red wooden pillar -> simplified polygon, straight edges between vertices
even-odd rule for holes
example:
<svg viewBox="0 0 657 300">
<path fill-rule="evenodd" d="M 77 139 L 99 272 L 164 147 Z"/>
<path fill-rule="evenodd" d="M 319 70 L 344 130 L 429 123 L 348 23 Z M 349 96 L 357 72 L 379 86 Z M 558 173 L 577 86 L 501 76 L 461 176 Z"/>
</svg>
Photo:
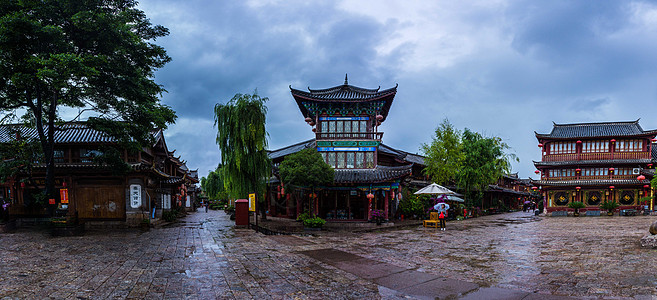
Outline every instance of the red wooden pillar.
<svg viewBox="0 0 657 300">
<path fill-rule="evenodd" d="M 386 215 L 386 220 L 388 220 L 389 205 L 389 201 L 391 192 L 391 190 L 389 191 L 384 191 L 385 195 L 384 209 L 385 217 Z"/>
<path fill-rule="evenodd" d="M 372 203 L 372 199 L 370 198 L 368 198 L 367 215 L 367 220 L 370 220 L 371 218 Z"/>
</svg>

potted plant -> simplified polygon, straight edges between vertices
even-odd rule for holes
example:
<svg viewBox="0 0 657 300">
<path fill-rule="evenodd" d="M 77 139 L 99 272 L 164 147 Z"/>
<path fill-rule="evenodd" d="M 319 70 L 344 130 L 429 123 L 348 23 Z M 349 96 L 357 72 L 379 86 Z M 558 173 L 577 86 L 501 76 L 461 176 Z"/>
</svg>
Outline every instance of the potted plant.
<svg viewBox="0 0 657 300">
<path fill-rule="evenodd" d="M 601 209 L 607 210 L 607 214 L 608 216 L 612 216 L 615 209 L 619 207 L 619 205 L 617 202 L 611 201 L 605 201 L 600 205 Z"/>
<path fill-rule="evenodd" d="M 579 216 L 579 209 L 585 208 L 586 207 L 584 203 L 583 202 L 573 201 L 568 204 L 568 207 L 574 209 L 574 216 L 577 217 Z"/>
<path fill-rule="evenodd" d="M 382 221 L 385 219 L 385 215 L 384 211 L 377 209 L 373 209 L 370 214 L 372 219 L 373 220 L 375 221 L 377 225 L 381 225 Z"/>
</svg>

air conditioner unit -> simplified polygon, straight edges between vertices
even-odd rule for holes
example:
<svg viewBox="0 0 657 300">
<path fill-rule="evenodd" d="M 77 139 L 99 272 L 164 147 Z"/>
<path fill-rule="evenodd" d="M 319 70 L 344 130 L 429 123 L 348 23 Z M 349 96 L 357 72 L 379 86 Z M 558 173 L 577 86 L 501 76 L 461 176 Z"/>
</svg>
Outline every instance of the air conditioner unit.
<svg viewBox="0 0 657 300">
<path fill-rule="evenodd" d="M 640 168 L 633 168 L 632 173 L 633 174 L 639 174 L 640 172 Z"/>
</svg>

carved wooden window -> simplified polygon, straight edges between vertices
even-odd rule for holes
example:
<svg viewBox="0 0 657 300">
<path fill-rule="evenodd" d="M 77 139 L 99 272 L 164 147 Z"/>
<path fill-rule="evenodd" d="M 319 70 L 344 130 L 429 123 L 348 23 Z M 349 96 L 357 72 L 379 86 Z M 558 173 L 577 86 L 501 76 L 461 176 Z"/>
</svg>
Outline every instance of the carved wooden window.
<svg viewBox="0 0 657 300">
<path fill-rule="evenodd" d="M 584 141 L 582 145 L 582 153 L 600 153 L 609 152 L 609 141 L 607 140 L 595 140 L 591 141 Z"/>
<path fill-rule="evenodd" d="M 549 144 L 551 154 L 565 154 L 576 153 L 576 151 L 575 142 L 553 142 Z"/>
<path fill-rule="evenodd" d="M 600 192 L 596 191 L 589 191 L 586 198 L 587 200 L 587 204 L 593 206 L 598 205 L 600 204 L 602 199 L 602 195 Z"/>
<path fill-rule="evenodd" d="M 615 151 L 618 152 L 638 152 L 643 150 L 643 140 L 633 139 L 635 140 L 621 140 L 617 142 L 617 145 Z"/>
<path fill-rule="evenodd" d="M 633 191 L 623 191 L 621 194 L 619 201 L 620 204 L 625 205 L 630 205 L 634 204 L 634 200 L 635 196 Z"/>
<path fill-rule="evenodd" d="M 356 152 L 355 155 L 355 163 L 354 167 L 359 169 L 364 167 L 364 156 L 365 156 L 364 152 Z"/>
</svg>

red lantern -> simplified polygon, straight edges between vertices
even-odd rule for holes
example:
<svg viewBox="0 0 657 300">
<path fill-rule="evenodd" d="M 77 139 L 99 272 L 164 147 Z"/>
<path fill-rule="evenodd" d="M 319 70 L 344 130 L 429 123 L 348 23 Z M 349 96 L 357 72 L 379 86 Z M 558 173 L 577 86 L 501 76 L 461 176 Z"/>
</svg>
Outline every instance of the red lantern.
<svg viewBox="0 0 657 300">
<path fill-rule="evenodd" d="M 576 172 L 581 172 L 581 170 L 582 169 L 578 168 L 577 167 Z"/>
<path fill-rule="evenodd" d="M 609 171 L 613 172 L 615 169 L 612 167 L 613 168 L 609 168 Z"/>
<path fill-rule="evenodd" d="M 642 181 L 646 179 L 647 178 L 643 175 L 639 175 L 637 178 L 637 180 Z"/>
<path fill-rule="evenodd" d="M 648 164 L 648 166 L 647 164 L 648 168 L 652 168 L 653 164 Z"/>
<path fill-rule="evenodd" d="M 580 144 L 583 142 L 580 140 L 579 140 L 575 143 Z"/>
<path fill-rule="evenodd" d="M 309 117 L 305 118 L 305 121 L 308 123 L 312 121 L 313 121 L 313 119 Z"/>
<path fill-rule="evenodd" d="M 538 174 L 541 172 L 538 170 L 536 170 L 535 173 Z"/>
<path fill-rule="evenodd" d="M 536 190 L 538 188 L 536 187 L 532 187 L 533 190 Z"/>
<path fill-rule="evenodd" d="M 284 187 L 282 187 L 281 190 L 281 194 L 284 195 L 285 193 Z"/>
<path fill-rule="evenodd" d="M 651 186 L 648 185 L 644 185 L 644 188 L 649 188 Z"/>
<path fill-rule="evenodd" d="M 25 188 L 25 182 L 21 182 L 20 184 L 21 188 Z"/>
<path fill-rule="evenodd" d="M 539 148 L 542 148 L 543 146 L 542 142 L 541 144 L 540 142 L 538 145 Z"/>
<path fill-rule="evenodd" d="M 62 185 L 65 189 L 67 185 L 66 181 L 65 180 L 64 182 L 63 180 Z"/>
<path fill-rule="evenodd" d="M 615 139 L 611 139 L 611 143 L 615 143 L 617 141 Z"/>
<path fill-rule="evenodd" d="M 582 188 L 578 186 L 577 188 L 576 186 L 576 190 L 580 190 Z"/>
<path fill-rule="evenodd" d="M 371 200 L 372 198 L 373 200 L 374 196 L 372 193 L 368 193 L 367 196 L 367 198 Z"/>
<path fill-rule="evenodd" d="M 609 186 L 609 189 L 613 190 L 615 187 L 613 186 Z"/>
<path fill-rule="evenodd" d="M 657 142 L 657 139 L 654 138 L 650 140 L 654 143 Z"/>
<path fill-rule="evenodd" d="M 379 114 L 380 115 L 376 115 L 376 119 L 377 121 L 381 121 L 383 118 L 383 116 Z"/>
</svg>

